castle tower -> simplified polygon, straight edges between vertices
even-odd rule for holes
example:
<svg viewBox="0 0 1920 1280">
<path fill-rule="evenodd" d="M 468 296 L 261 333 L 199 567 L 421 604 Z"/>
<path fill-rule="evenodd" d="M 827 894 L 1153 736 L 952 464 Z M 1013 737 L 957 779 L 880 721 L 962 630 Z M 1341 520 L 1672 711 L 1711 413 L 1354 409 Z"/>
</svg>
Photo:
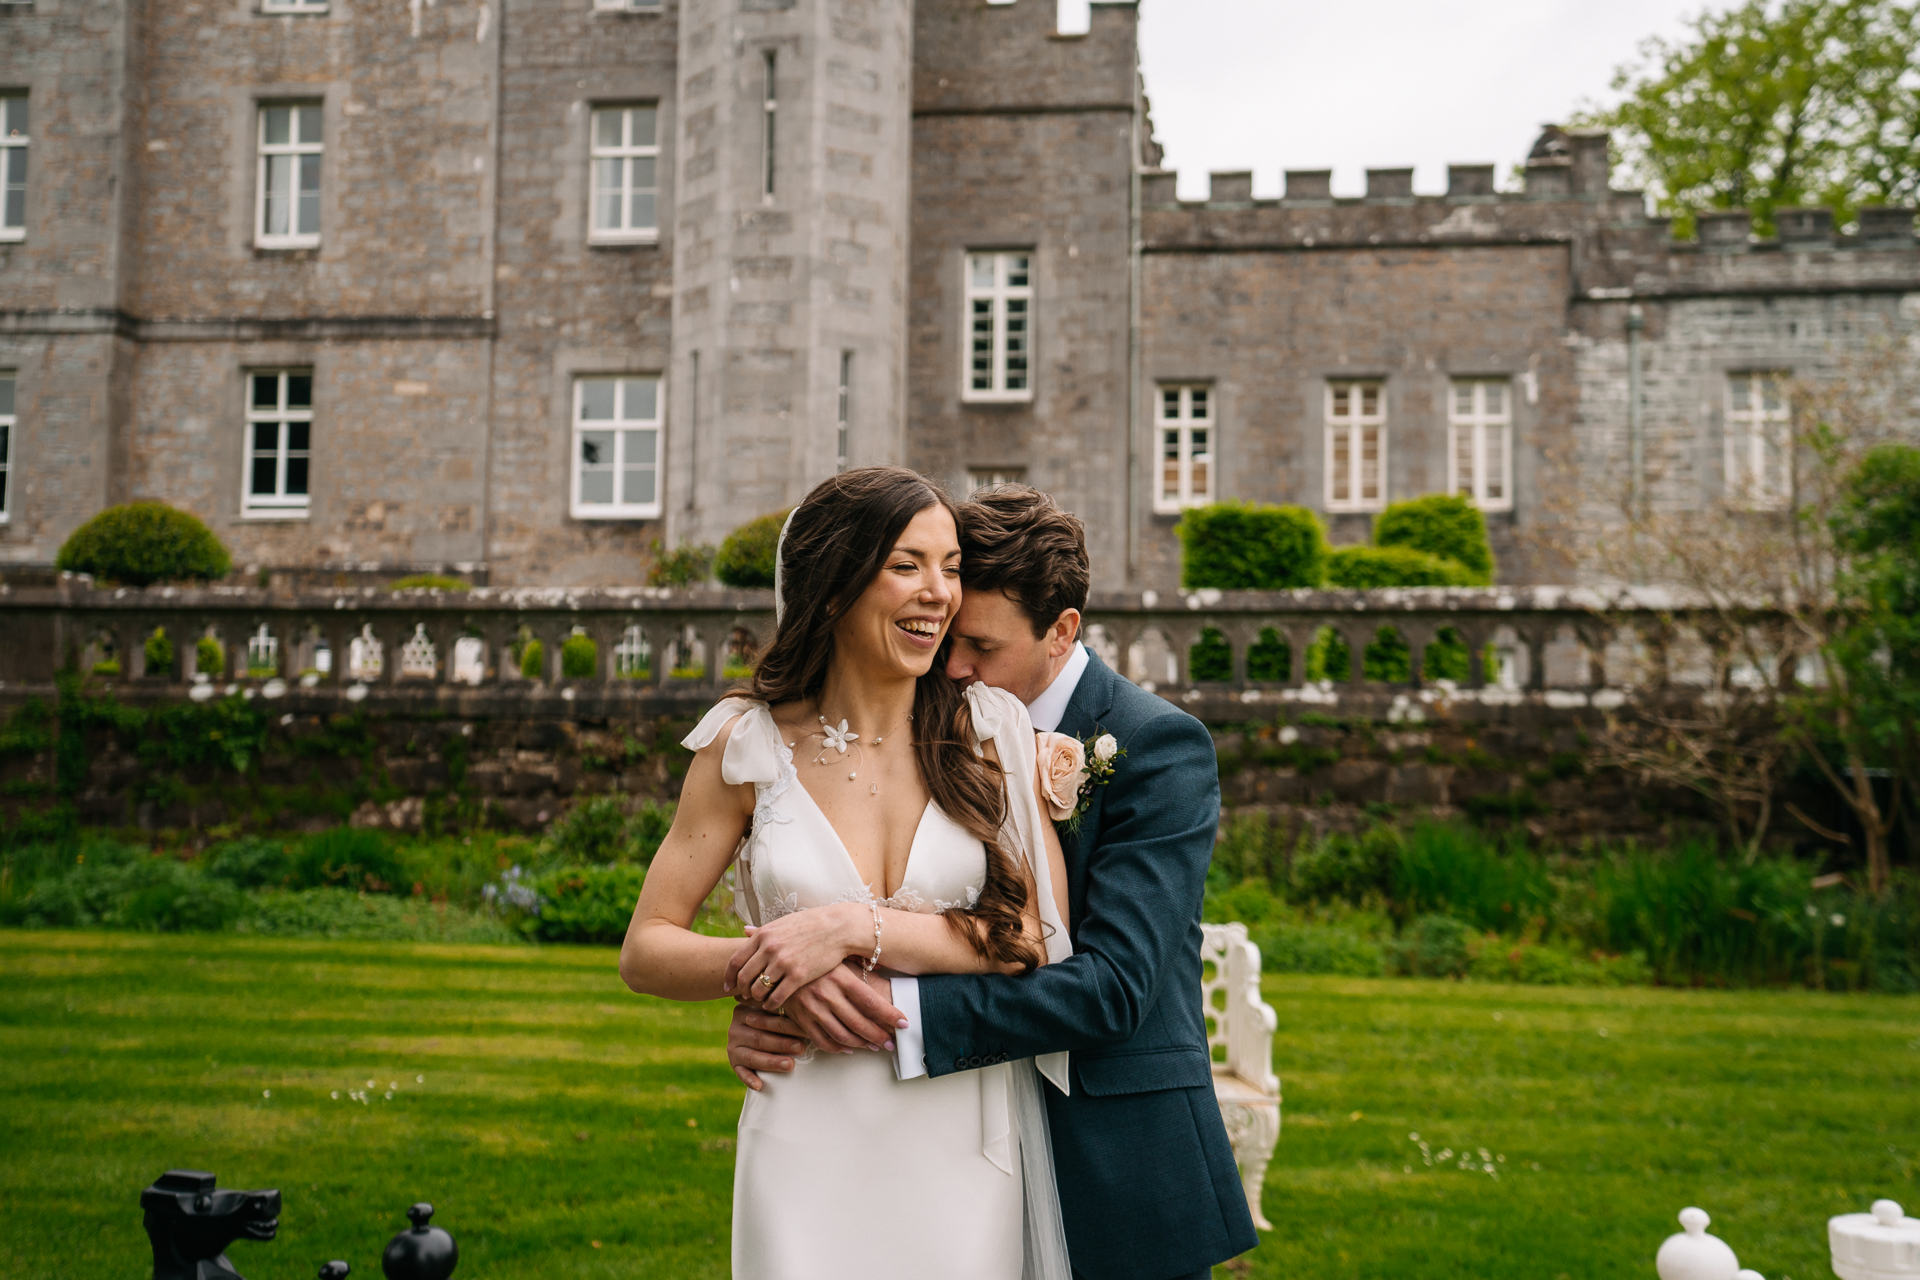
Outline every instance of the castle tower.
<svg viewBox="0 0 1920 1280">
<path fill-rule="evenodd" d="M 669 532 L 673 539 L 714 543 L 746 519 L 795 504 L 816 483 L 842 467 L 903 461 L 911 134 L 912 0 L 685 0 L 679 31 L 678 193 L 669 457 Z"/>
</svg>

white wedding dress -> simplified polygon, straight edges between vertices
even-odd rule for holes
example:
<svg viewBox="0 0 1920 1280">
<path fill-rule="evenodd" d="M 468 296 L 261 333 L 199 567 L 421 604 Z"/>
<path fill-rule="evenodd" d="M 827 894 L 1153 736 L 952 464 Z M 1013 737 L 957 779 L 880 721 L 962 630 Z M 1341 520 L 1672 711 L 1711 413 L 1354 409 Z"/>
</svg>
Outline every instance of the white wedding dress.
<svg viewBox="0 0 1920 1280">
<path fill-rule="evenodd" d="M 935 1078 L 896 1079 L 893 1055 L 879 1052 L 808 1053 L 790 1074 L 766 1074 L 764 1091 L 748 1091 L 739 1121 L 732 1226 L 733 1274 L 736 1280 L 1070 1280 L 1039 1075 L 1066 1087 L 1066 1054 L 1003 1063 Z M 737 717 L 721 762 L 724 782 L 756 785 L 755 813 L 734 873 L 737 910 L 754 925 L 800 910 L 847 901 L 875 902 L 897 910 L 932 912 L 973 905 L 985 881 L 984 846 L 929 801 L 914 836 L 902 884 L 891 898 L 879 898 L 861 881 L 846 847 L 797 777 L 793 759 L 765 703 L 735 698 L 716 705 L 683 744 L 698 751 Z M 1036 746 L 1026 709 L 1012 695 L 976 683 L 967 692 L 978 741 L 992 740 L 1010 781 L 1002 847 L 1033 865 L 1051 962 L 1070 952 L 1054 901 L 1038 824 L 1045 820 L 1033 792 Z"/>
</svg>

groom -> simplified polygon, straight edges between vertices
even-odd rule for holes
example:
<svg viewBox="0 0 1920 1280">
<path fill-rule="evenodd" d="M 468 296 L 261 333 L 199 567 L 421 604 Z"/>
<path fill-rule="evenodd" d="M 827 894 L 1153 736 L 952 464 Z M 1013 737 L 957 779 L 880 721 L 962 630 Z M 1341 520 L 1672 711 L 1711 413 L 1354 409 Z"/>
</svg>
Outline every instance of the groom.
<svg viewBox="0 0 1920 1280">
<path fill-rule="evenodd" d="M 947 674 L 964 685 L 980 679 L 1026 701 L 1035 727 L 1087 740 L 1111 733 L 1123 751 L 1109 785 L 1093 787 L 1077 835 L 1062 828 L 1074 955 L 1025 975 L 863 978 L 846 966 L 792 997 L 782 1018 L 740 1005 L 729 1038 L 729 1061 L 753 1085 L 755 1072 L 790 1070 L 802 1034 L 826 1047 L 894 1049 L 900 1077 L 936 1076 L 1060 1050 L 1071 1051 L 1071 1094 L 1044 1085 L 1069 1252 L 1080 1280 L 1185 1280 L 1255 1246 L 1257 1239 L 1214 1096 L 1200 993 L 1200 907 L 1220 809 L 1217 767 L 1211 736 L 1195 719 L 1112 672 L 1077 639 L 1089 585 L 1089 564 L 1081 524 L 1037 489 L 1001 485 L 962 507 L 963 604 L 953 623 Z"/>
</svg>

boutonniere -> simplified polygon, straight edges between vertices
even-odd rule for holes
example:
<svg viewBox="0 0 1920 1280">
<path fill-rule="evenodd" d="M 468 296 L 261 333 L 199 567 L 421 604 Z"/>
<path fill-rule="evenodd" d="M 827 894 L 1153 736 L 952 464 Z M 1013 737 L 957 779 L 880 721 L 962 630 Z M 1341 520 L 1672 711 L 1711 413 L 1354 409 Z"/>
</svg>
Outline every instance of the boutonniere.
<svg viewBox="0 0 1920 1280">
<path fill-rule="evenodd" d="M 1086 741 L 1058 733 L 1040 733 L 1038 759 L 1039 784 L 1052 820 L 1071 833 L 1077 833 L 1081 821 L 1090 806 L 1095 787 L 1108 785 L 1114 774 L 1117 760 L 1126 754 L 1113 735 L 1096 731 Z"/>
</svg>

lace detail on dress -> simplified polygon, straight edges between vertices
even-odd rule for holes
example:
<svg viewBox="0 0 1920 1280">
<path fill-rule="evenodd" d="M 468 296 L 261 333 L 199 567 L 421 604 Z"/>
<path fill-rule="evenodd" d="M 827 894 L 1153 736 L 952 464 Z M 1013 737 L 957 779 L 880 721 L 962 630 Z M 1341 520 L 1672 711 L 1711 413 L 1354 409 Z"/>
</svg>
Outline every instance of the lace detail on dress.
<svg viewBox="0 0 1920 1280">
<path fill-rule="evenodd" d="M 793 914 L 800 910 L 797 891 L 761 903 L 763 920 L 768 922 L 786 915 Z"/>
<path fill-rule="evenodd" d="M 980 887 L 968 885 L 966 892 L 966 897 L 964 901 L 947 902 L 937 899 L 933 900 L 937 914 L 944 914 L 949 911 L 958 910 L 971 910 L 976 907 L 980 896 Z"/>
<path fill-rule="evenodd" d="M 835 903 L 856 903 L 909 912 L 926 913 L 926 901 L 917 891 L 904 886 L 892 897 L 877 897 L 870 886 L 864 886 L 858 890 L 844 890 L 835 898 Z M 977 890 L 969 890 L 977 900 Z"/>
<path fill-rule="evenodd" d="M 771 822 L 790 823 L 791 817 L 778 811 L 774 806 L 797 779 L 797 772 L 792 751 L 784 742 L 779 741 L 778 725 L 772 723 L 770 711 L 767 716 L 774 732 L 778 767 L 775 779 L 771 783 L 756 784 L 756 802 L 753 820 L 756 830 Z"/>
</svg>

